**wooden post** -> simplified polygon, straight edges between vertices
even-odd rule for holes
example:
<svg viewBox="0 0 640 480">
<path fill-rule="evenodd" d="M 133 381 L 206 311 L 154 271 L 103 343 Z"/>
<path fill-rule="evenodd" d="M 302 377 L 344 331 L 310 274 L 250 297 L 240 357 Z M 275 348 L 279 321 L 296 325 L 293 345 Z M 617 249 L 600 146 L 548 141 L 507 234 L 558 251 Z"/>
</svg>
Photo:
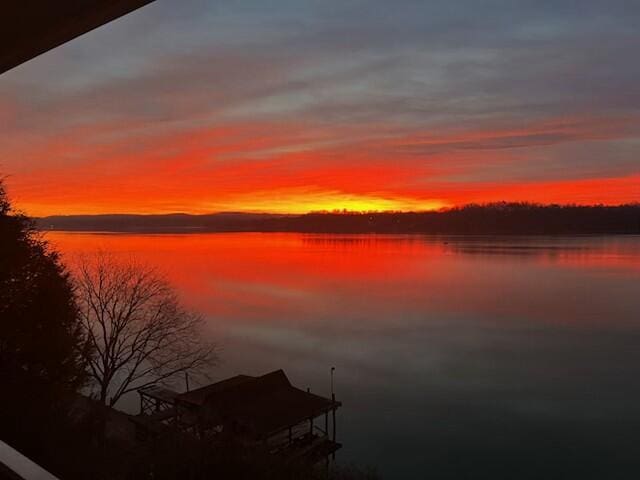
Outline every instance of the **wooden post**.
<svg viewBox="0 0 640 480">
<path fill-rule="evenodd" d="M 332 409 L 332 424 L 333 428 L 332 435 L 332 439 L 335 444 L 336 440 L 336 415 L 335 398 L 335 394 L 332 394 L 332 400 L 334 403 L 334 405 Z M 335 450 L 332 455 L 332 460 L 336 461 L 335 460 Z"/>
<path fill-rule="evenodd" d="M 328 423 L 328 412 L 329 411 L 325 412 L 325 427 L 324 432 L 326 437 L 327 435 L 327 438 L 329 434 Z"/>
</svg>

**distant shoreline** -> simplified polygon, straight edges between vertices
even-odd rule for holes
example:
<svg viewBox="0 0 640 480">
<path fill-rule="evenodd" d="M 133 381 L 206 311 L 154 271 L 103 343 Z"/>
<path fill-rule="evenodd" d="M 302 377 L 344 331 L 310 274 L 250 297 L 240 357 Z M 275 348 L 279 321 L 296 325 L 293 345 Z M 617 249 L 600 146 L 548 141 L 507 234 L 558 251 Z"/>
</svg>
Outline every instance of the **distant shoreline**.
<svg viewBox="0 0 640 480">
<path fill-rule="evenodd" d="M 513 203 L 500 203 L 485 205 L 472 205 L 439 212 L 316 213 L 293 215 L 239 213 L 220 213 L 200 215 L 178 214 L 142 215 L 88 215 L 54 216 L 35 219 L 37 228 L 43 231 L 168 234 L 232 232 L 277 233 L 387 234 L 478 235 L 564 235 L 640 234 L 640 204 L 613 206 L 568 206 Z"/>
<path fill-rule="evenodd" d="M 271 231 L 235 231 L 231 230 L 223 231 L 203 231 L 136 230 L 119 231 L 111 230 L 75 230 L 53 229 L 43 230 L 39 228 L 38 233 L 45 234 L 49 233 L 56 234 L 110 236 L 178 236 L 205 235 L 243 234 L 252 235 L 281 235 L 285 234 L 298 235 L 323 236 L 368 237 L 386 237 L 390 239 L 394 237 L 419 238 L 428 238 L 439 239 L 446 242 L 459 240 L 486 240 L 503 238 L 516 240 L 520 238 L 547 238 L 551 239 L 574 238 L 594 239 L 601 238 L 640 238 L 640 233 L 526 233 L 483 233 L 479 234 L 469 233 L 457 233 L 453 234 L 418 232 L 404 233 L 392 232 L 321 232 Z"/>
</svg>

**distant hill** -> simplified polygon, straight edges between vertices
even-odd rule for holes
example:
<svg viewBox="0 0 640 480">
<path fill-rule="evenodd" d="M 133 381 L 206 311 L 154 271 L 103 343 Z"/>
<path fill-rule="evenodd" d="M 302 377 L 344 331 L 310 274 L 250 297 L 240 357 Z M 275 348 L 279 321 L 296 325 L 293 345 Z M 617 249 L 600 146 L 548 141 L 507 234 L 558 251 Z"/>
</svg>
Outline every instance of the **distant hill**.
<svg viewBox="0 0 640 480">
<path fill-rule="evenodd" d="M 616 206 L 591 206 L 543 205 L 523 203 L 494 203 L 482 205 L 470 205 L 437 212 L 327 213 L 311 213 L 303 215 L 289 215 L 238 213 L 221 213 L 202 215 L 177 214 L 157 215 L 98 215 L 54 216 L 37 219 L 37 226 L 43 230 L 133 232 L 165 233 L 176 232 L 290 232 L 325 233 L 415 233 L 440 234 L 640 234 L 640 204 Z"/>
<path fill-rule="evenodd" d="M 129 232 L 156 232 L 160 233 L 179 232 L 191 232 L 253 231 L 256 226 L 268 220 L 280 219 L 283 215 L 227 212 L 201 215 L 193 215 L 180 213 L 172 214 L 143 215 L 131 214 L 74 215 L 64 216 L 52 216 L 35 219 L 39 230 L 88 231 Z"/>
</svg>

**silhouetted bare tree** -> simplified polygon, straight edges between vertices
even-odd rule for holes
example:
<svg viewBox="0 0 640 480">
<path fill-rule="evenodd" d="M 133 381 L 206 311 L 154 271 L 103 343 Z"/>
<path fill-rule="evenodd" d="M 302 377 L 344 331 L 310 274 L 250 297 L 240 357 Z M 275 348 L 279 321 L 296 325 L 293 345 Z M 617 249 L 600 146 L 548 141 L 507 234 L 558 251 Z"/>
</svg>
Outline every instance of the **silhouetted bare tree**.
<svg viewBox="0 0 640 480">
<path fill-rule="evenodd" d="M 210 342 L 204 341 L 202 333 L 203 319 L 199 314 L 189 311 L 182 306 L 175 291 L 167 281 L 152 268 L 132 262 L 120 262 L 107 255 L 101 254 L 81 262 L 77 280 L 77 292 L 80 314 L 93 353 L 89 359 L 90 374 L 97 386 L 99 401 L 113 407 L 123 395 L 136 389 L 155 383 L 168 381 L 187 372 L 194 375 L 206 375 L 206 371 L 216 360 L 215 346 Z"/>
</svg>

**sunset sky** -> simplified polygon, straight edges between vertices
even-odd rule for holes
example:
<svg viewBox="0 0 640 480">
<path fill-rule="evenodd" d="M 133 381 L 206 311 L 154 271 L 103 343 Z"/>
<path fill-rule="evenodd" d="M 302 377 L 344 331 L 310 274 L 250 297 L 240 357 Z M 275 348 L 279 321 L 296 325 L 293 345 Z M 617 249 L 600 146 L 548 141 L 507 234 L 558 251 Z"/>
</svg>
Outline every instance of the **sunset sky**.
<svg viewBox="0 0 640 480">
<path fill-rule="evenodd" d="M 121 212 L 142 213 L 240 211 L 303 212 L 314 210 L 427 210 L 472 202 L 519 201 L 614 204 L 640 201 L 640 2 L 590 0 L 326 1 L 159 1 L 0 75 L 0 169 L 15 205 L 32 215 Z"/>
</svg>

